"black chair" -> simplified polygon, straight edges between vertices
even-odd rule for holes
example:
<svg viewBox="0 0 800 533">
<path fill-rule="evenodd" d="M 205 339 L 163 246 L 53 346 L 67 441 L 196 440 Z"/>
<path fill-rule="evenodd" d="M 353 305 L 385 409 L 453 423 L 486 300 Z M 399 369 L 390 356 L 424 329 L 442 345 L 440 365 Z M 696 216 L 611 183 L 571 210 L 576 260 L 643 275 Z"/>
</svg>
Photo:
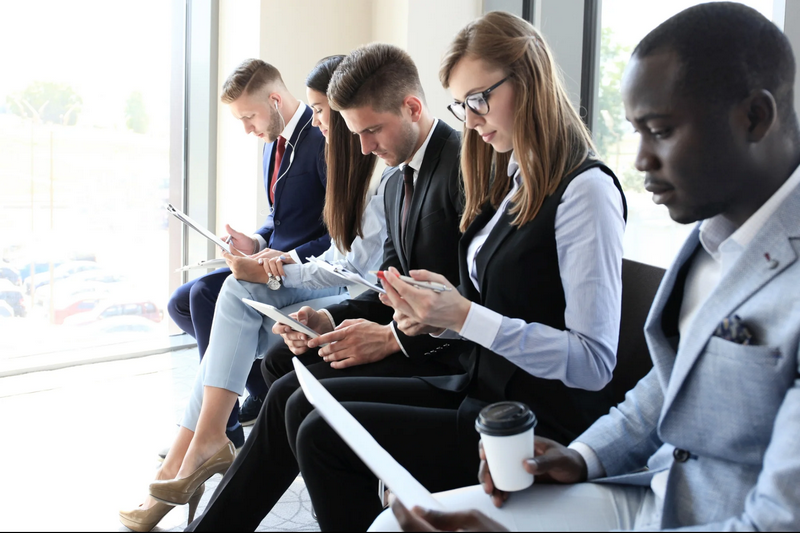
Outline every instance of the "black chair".
<svg viewBox="0 0 800 533">
<path fill-rule="evenodd" d="M 617 404 L 623 401 L 626 393 L 636 385 L 653 367 L 644 335 L 644 325 L 657 290 L 665 271 L 664 269 L 630 260 L 623 259 L 622 270 L 622 304 L 619 343 L 617 353 L 617 362 L 611 382 L 605 388 Z"/>
</svg>

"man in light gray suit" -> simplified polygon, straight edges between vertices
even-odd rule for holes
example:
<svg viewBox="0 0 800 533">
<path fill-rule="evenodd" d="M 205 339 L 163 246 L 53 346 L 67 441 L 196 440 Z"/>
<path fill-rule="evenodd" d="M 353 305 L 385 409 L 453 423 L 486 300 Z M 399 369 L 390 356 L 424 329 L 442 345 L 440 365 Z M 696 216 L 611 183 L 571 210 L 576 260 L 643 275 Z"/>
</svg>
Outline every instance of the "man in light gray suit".
<svg viewBox="0 0 800 533">
<path fill-rule="evenodd" d="M 750 8 L 738 4 L 708 3 L 683 11 L 654 30 L 636 47 L 622 83 L 627 118 L 642 136 L 635 166 L 645 174 L 645 188 L 681 224 L 700 221 L 665 275 L 647 319 L 645 334 L 655 367 L 612 412 L 596 422 L 568 448 L 537 438 L 534 457 L 524 467 L 539 478 L 562 485 L 537 484 L 523 493 L 509 495 L 495 490 L 485 461 L 479 475 L 483 486 L 440 495 L 446 507 L 474 510 L 443 513 L 392 506 L 404 529 L 491 529 L 503 526 L 515 529 L 686 528 L 696 530 L 800 530 L 800 260 L 800 136 L 793 102 L 795 63 L 788 40 L 772 23 Z"/>
</svg>

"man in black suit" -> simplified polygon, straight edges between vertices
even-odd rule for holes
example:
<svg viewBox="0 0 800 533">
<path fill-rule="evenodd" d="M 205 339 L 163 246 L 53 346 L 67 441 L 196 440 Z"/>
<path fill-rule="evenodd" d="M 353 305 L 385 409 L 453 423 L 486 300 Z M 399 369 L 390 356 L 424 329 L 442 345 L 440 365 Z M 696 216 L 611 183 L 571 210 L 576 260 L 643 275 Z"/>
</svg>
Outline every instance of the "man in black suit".
<svg viewBox="0 0 800 533">
<path fill-rule="evenodd" d="M 363 152 L 379 155 L 390 167 L 385 195 L 388 236 L 385 245 L 383 271 L 391 266 L 406 274 L 409 270 L 423 268 L 443 273 L 451 282 L 458 279 L 458 239 L 462 203 L 459 179 L 459 136 L 452 128 L 432 116 L 427 109 L 417 70 L 409 55 L 395 46 L 372 44 L 357 49 L 341 62 L 330 83 L 328 93 L 332 108 L 340 112 L 351 131 L 360 138 Z M 317 378 L 372 376 L 398 377 L 452 375 L 464 372 L 456 359 L 464 349 L 462 341 L 441 340 L 428 336 L 406 337 L 392 321 L 393 309 L 380 303 L 376 293 L 370 291 L 356 298 L 319 311 L 303 307 L 297 317 L 322 335 L 314 340 L 278 325 L 273 330 L 283 335 L 288 346 L 272 349 L 265 357 L 263 371 L 271 386 L 253 431 L 201 516 L 190 525 L 189 530 L 254 530 L 300 472 L 286 434 L 285 408 L 287 400 L 300 385 L 291 369 L 291 356 L 297 355 Z"/>
</svg>

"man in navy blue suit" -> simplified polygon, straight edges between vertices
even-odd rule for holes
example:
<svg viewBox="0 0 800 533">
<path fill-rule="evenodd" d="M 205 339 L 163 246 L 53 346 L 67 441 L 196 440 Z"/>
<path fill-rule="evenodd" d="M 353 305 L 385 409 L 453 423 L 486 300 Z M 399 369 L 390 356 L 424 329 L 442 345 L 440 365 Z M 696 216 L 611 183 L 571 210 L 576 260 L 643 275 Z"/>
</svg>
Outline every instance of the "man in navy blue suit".
<svg viewBox="0 0 800 533">
<path fill-rule="evenodd" d="M 231 246 L 250 257 L 239 257 L 232 263 L 237 280 L 258 281 L 265 271 L 257 259 L 266 260 L 278 255 L 284 255 L 288 262 L 305 262 L 306 257 L 319 255 L 330 247 L 330 239 L 322 220 L 326 183 L 326 171 L 324 155 L 325 141 L 319 129 L 311 126 L 312 110 L 293 96 L 286 87 L 279 72 L 274 66 L 257 59 L 249 59 L 240 65 L 223 84 L 221 102 L 228 104 L 234 117 L 242 122 L 247 134 L 252 133 L 265 141 L 263 153 L 264 182 L 270 202 L 270 212 L 263 226 L 251 235 L 239 232 L 226 225 Z M 178 326 L 196 339 L 201 360 L 208 345 L 216 301 L 224 281 L 233 271 L 224 267 L 187 283 L 177 289 L 169 301 L 168 312 Z M 247 385 L 252 398 L 263 398 L 267 390 L 258 364 L 254 364 Z M 239 421 L 239 407 L 237 402 L 228 423 L 228 436 L 239 448 L 245 439 Z M 256 405 L 253 419 L 259 413 Z"/>
</svg>

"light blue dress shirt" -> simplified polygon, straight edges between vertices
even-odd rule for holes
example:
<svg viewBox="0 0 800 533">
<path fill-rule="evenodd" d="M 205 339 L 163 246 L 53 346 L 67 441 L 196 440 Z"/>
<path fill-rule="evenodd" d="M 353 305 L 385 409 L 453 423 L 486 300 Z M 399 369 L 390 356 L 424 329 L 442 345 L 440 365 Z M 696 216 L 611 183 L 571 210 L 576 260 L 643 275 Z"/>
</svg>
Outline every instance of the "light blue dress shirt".
<svg viewBox="0 0 800 533">
<path fill-rule="evenodd" d="M 611 177 L 596 167 L 579 174 L 566 189 L 556 212 L 555 229 L 559 269 L 566 302 L 565 331 L 538 323 L 528 323 L 518 318 L 509 318 L 473 302 L 459 336 L 477 343 L 504 357 L 530 374 L 541 378 L 561 380 L 566 386 L 598 391 L 610 381 L 615 366 L 621 310 L 621 270 L 624 223 L 622 198 Z M 498 214 L 477 234 L 468 249 L 467 257 L 471 279 L 478 290 L 475 258 L 493 227 L 508 208 L 513 195 L 522 184 L 518 165 L 512 154 L 508 172 L 515 184 L 498 210 Z"/>
</svg>

